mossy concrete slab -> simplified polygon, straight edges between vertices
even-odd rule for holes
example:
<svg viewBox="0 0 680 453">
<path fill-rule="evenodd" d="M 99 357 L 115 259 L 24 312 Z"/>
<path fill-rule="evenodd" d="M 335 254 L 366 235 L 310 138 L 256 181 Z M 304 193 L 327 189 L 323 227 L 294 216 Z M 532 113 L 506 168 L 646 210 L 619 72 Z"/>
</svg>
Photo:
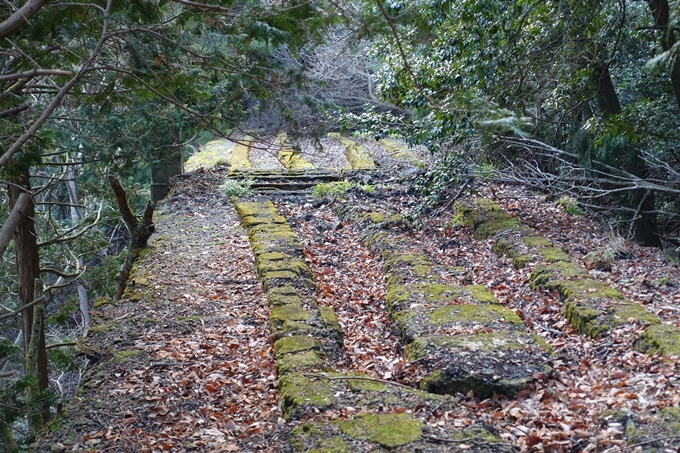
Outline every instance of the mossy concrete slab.
<svg viewBox="0 0 680 453">
<path fill-rule="evenodd" d="M 250 147 L 254 139 L 251 137 L 245 137 L 238 140 L 232 150 L 231 155 L 230 164 L 231 168 L 230 171 L 240 171 L 249 170 L 253 168 L 249 158 L 249 153 Z"/>
<path fill-rule="evenodd" d="M 414 304 L 419 304 L 426 303 L 431 306 L 435 306 L 445 305 L 453 302 L 462 303 L 493 304 L 499 303 L 494 295 L 489 289 L 482 285 L 470 285 L 466 286 L 440 283 L 412 283 L 403 285 L 392 284 L 387 287 L 386 301 L 388 309 L 391 313 L 397 313 L 408 309 Z"/>
<path fill-rule="evenodd" d="M 299 150 L 296 150 L 288 141 L 288 136 L 286 132 L 280 132 L 276 135 L 275 144 L 280 148 L 278 152 L 278 160 L 283 166 L 285 168 L 289 170 L 310 170 L 315 168 L 314 165 L 306 161 L 300 154 Z"/>
<path fill-rule="evenodd" d="M 453 332 L 457 334 L 477 329 L 488 329 L 507 332 L 513 331 L 524 332 L 524 326 L 522 321 L 514 311 L 499 305 L 462 303 L 460 304 L 448 304 L 437 307 L 421 306 L 415 307 L 393 314 L 394 325 L 405 343 L 409 343 L 417 338 L 436 334 Z"/>
<path fill-rule="evenodd" d="M 376 441 L 383 439 L 385 433 L 398 429 L 405 435 L 396 435 L 393 442 L 404 441 L 408 438 L 407 434 L 414 437 L 417 431 L 415 428 L 419 420 L 410 414 L 386 413 L 363 413 L 351 420 L 304 423 L 292 429 L 289 443 L 290 453 L 388 453 L 444 453 L 465 451 L 472 453 L 495 453 L 511 449 L 509 448 L 500 449 L 502 440 L 480 424 L 475 424 L 463 430 L 459 430 L 448 424 L 436 428 L 432 428 L 420 422 L 420 436 L 409 442 L 399 445 L 387 446 Z M 446 439 L 439 442 L 433 440 L 439 438 Z M 412 422 L 413 417 L 416 421 Z"/>
<path fill-rule="evenodd" d="M 485 398 L 497 393 L 513 396 L 532 382 L 533 372 L 550 373 L 550 368 L 546 365 L 550 353 L 532 336 L 524 332 L 492 332 L 481 330 L 477 334 L 420 337 L 405 347 L 405 355 L 412 361 L 418 360 L 429 376 L 421 381 L 420 386 L 423 390 L 441 394 L 467 393 L 471 390 L 480 398 Z"/>
<path fill-rule="evenodd" d="M 647 327 L 640 337 L 638 345 L 639 349 L 649 354 L 656 354 L 666 356 L 680 356 L 680 328 L 672 325 L 664 324 L 657 324 Z"/>
<path fill-rule="evenodd" d="M 372 170 L 376 169 L 375 163 L 368 152 L 361 146 L 353 140 L 347 138 L 338 133 L 329 133 L 328 137 L 342 144 L 345 148 L 345 155 L 350 165 L 352 170 Z"/>
<path fill-rule="evenodd" d="M 632 321 L 644 325 L 652 325 L 660 323 L 659 319 L 634 302 L 595 298 L 581 299 L 572 298 L 567 300 L 564 305 L 565 316 L 579 333 L 595 338 L 606 333 L 611 329 L 627 324 Z"/>
<path fill-rule="evenodd" d="M 225 139 L 218 139 L 209 142 L 199 148 L 199 152 L 193 155 L 185 162 L 184 167 L 185 172 L 192 172 L 200 168 L 209 169 L 221 164 L 229 165 L 231 160 L 231 154 L 234 147 L 234 143 Z"/>
<path fill-rule="evenodd" d="M 530 275 L 529 279 L 529 283 L 532 289 L 540 288 L 550 282 L 562 280 L 582 279 L 587 278 L 589 274 L 583 267 L 576 263 L 570 262 L 559 262 L 554 264 L 536 266 Z"/>
<path fill-rule="evenodd" d="M 322 367 L 324 360 L 318 351 L 311 350 L 297 353 L 292 353 L 280 356 L 277 360 L 277 371 L 280 376 L 292 373 L 296 373 L 305 372 Z"/>
<path fill-rule="evenodd" d="M 502 208 L 489 199 L 476 199 L 469 201 L 460 201 L 455 204 L 454 208 L 456 212 L 463 220 L 473 233 L 477 239 L 486 239 L 501 233 L 513 232 L 528 235 L 532 233 L 531 229 L 521 224 L 518 219 L 511 216 L 502 210 Z"/>
<path fill-rule="evenodd" d="M 320 346 L 319 342 L 311 336 L 301 335 L 295 335 L 297 336 L 282 337 L 274 343 L 274 353 L 277 360 L 287 354 L 302 352 L 313 350 L 318 350 Z"/>
<path fill-rule="evenodd" d="M 406 413 L 384 414 L 372 414 L 368 413 L 359 416 L 352 420 L 346 420 L 337 422 L 341 432 L 353 438 L 369 441 L 388 448 L 393 448 L 409 444 L 421 438 L 422 432 L 423 422 L 411 414 Z"/>
<path fill-rule="evenodd" d="M 620 292 L 608 286 L 601 281 L 587 278 L 588 279 L 568 280 L 562 280 L 547 282 L 542 287 L 550 291 L 557 291 L 560 297 L 565 300 L 572 299 L 585 299 L 602 298 L 623 300 L 624 298 Z"/>
<path fill-rule="evenodd" d="M 543 259 L 545 261 L 549 263 L 564 262 L 570 262 L 572 258 L 561 249 L 553 247 L 535 248 L 536 253 L 538 253 Z"/>
</svg>

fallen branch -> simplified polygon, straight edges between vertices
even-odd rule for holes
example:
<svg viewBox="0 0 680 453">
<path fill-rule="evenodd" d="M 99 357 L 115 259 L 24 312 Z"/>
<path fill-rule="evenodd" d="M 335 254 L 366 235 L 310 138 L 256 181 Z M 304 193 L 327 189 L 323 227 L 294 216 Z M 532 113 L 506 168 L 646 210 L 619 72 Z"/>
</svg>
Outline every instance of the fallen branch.
<svg viewBox="0 0 680 453">
<path fill-rule="evenodd" d="M 18 198 L 11 212 L 0 233 L 0 260 L 11 240 L 18 225 L 23 218 L 31 202 L 31 197 L 25 193 L 21 193 Z"/>
<path fill-rule="evenodd" d="M 75 342 L 64 342 L 66 343 L 51 344 L 46 346 L 45 349 L 47 350 L 55 348 L 72 346 L 76 346 L 78 344 Z"/>
</svg>

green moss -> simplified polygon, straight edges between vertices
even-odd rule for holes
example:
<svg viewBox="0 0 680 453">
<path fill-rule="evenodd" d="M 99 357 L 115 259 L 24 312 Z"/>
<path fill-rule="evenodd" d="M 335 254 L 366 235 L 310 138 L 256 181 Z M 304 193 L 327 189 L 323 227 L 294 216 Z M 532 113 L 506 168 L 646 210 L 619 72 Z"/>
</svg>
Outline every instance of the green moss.
<svg viewBox="0 0 680 453">
<path fill-rule="evenodd" d="M 335 312 L 332 307 L 324 306 L 319 306 L 319 310 L 321 319 L 325 327 L 332 332 L 335 337 L 341 342 L 343 337 L 343 331 L 339 323 L 338 318 Z"/>
<path fill-rule="evenodd" d="M 277 369 L 279 376 L 291 373 L 308 371 L 313 369 L 320 368 L 323 364 L 322 358 L 317 351 L 306 351 L 299 353 L 294 353 L 282 356 L 277 359 Z"/>
<path fill-rule="evenodd" d="M 648 327 L 640 336 L 639 345 L 639 349 L 649 354 L 655 354 L 667 356 L 676 356 L 680 355 L 680 328 L 671 325 L 663 324 L 657 324 Z"/>
<path fill-rule="evenodd" d="M 393 448 L 409 444 L 421 438 L 422 434 L 422 422 L 411 414 L 404 413 L 402 414 L 367 414 L 361 415 L 352 420 L 347 420 L 338 422 L 340 430 L 345 434 L 356 439 L 367 440 L 378 444 L 388 448 Z"/>
<path fill-rule="evenodd" d="M 177 320 L 183 322 L 196 321 L 200 321 L 202 318 L 202 316 L 197 316 L 193 315 L 195 316 L 179 316 L 178 315 Z"/>
<path fill-rule="evenodd" d="M 296 352 L 302 352 L 317 349 L 319 345 L 315 339 L 309 336 L 291 336 L 281 338 L 275 342 L 274 349 L 277 360 L 284 355 Z"/>
<path fill-rule="evenodd" d="M 509 239 L 503 238 L 499 238 L 496 242 L 494 246 L 494 250 L 497 255 L 502 256 L 514 257 L 517 255 L 517 251 L 513 242 Z"/>
<path fill-rule="evenodd" d="M 561 280 L 545 283 L 542 287 L 550 291 L 556 290 L 564 300 L 574 298 L 579 299 L 602 298 L 606 298 L 623 300 L 623 295 L 618 291 L 608 286 L 599 280 L 587 279 L 582 279 L 578 280 Z"/>
<path fill-rule="evenodd" d="M 570 262 L 572 258 L 561 249 L 553 247 L 537 248 L 536 252 L 542 256 L 544 260 L 550 263 L 561 262 Z"/>
<path fill-rule="evenodd" d="M 552 243 L 547 239 L 537 235 L 529 235 L 522 238 L 523 242 L 528 246 L 534 248 L 547 248 L 552 247 Z"/>
<path fill-rule="evenodd" d="M 525 267 L 530 263 L 533 262 L 533 257 L 529 255 L 519 255 L 513 258 L 513 264 L 517 269 L 521 269 Z"/>
<path fill-rule="evenodd" d="M 149 317 L 144 319 L 144 322 L 148 324 L 157 324 L 158 322 L 157 318 Z"/>
<path fill-rule="evenodd" d="M 313 274 L 310 268 L 303 260 L 298 258 L 280 259 L 275 260 L 273 259 L 265 259 L 261 258 L 263 254 L 258 257 L 257 264 L 258 273 L 262 276 L 278 272 L 291 272 L 298 276 L 306 276 L 311 278 Z"/>
<path fill-rule="evenodd" d="M 103 296 L 98 298 L 97 298 L 94 303 L 94 309 L 97 309 L 113 301 L 112 300 L 112 299 Z"/>
<path fill-rule="evenodd" d="M 480 285 L 470 285 L 464 287 L 463 290 L 468 292 L 469 294 L 475 302 L 491 304 L 497 304 L 498 301 L 494 294 L 486 286 Z"/>
<path fill-rule="evenodd" d="M 428 343 L 424 338 L 417 338 L 407 345 L 404 349 L 404 356 L 411 362 L 415 362 L 421 360 L 425 355 L 425 353 Z"/>
<path fill-rule="evenodd" d="M 595 338 L 610 329 L 610 325 L 604 324 L 598 318 L 599 312 L 592 303 L 587 300 L 572 299 L 565 302 L 564 307 L 565 316 L 579 333 Z"/>
<path fill-rule="evenodd" d="M 300 413 L 304 411 L 306 406 L 311 406 L 317 409 L 323 409 L 333 404 L 334 400 L 333 396 L 334 392 L 333 388 L 327 381 L 310 379 L 298 373 L 290 373 L 279 378 L 279 390 L 281 398 L 283 415 L 286 420 L 289 420 Z"/>
<path fill-rule="evenodd" d="M 558 262 L 548 265 L 537 266 L 530 275 L 529 279 L 529 283 L 532 289 L 536 289 L 551 281 L 558 280 L 567 280 L 577 278 L 583 278 L 589 276 L 586 270 L 578 264 L 573 262 Z"/>
<path fill-rule="evenodd" d="M 555 354 L 554 353 L 554 350 L 550 344 L 544 339 L 538 335 L 534 334 L 530 334 L 530 336 L 540 349 L 551 355 Z"/>
<path fill-rule="evenodd" d="M 621 323 L 627 323 L 630 318 L 634 319 L 643 325 L 649 325 L 660 324 L 661 321 L 656 316 L 649 312 L 643 307 L 632 301 L 624 301 L 626 302 L 614 305 L 612 311 L 615 319 Z"/>
<path fill-rule="evenodd" d="M 387 287 L 386 301 L 387 307 L 389 311 L 393 311 L 394 307 L 401 303 L 408 301 L 409 297 L 409 293 L 406 286 L 400 285 L 391 285 Z"/>
<path fill-rule="evenodd" d="M 115 361 L 120 363 L 125 362 L 129 360 L 142 354 L 142 351 L 138 350 L 123 350 L 114 354 L 113 358 L 114 360 Z"/>
<path fill-rule="evenodd" d="M 352 140 L 346 138 L 337 133 L 329 133 L 328 137 L 341 143 L 345 148 L 345 155 L 353 170 L 372 170 L 376 168 L 375 164 L 373 160 L 365 149 Z"/>
<path fill-rule="evenodd" d="M 105 321 L 95 325 L 91 326 L 88 331 L 88 336 L 92 336 L 98 334 L 106 333 L 111 331 L 118 327 L 118 324 L 112 321 Z"/>
<path fill-rule="evenodd" d="M 283 285 L 275 288 L 271 288 L 267 294 L 267 302 L 268 306 L 273 307 L 283 306 L 288 305 L 299 305 L 302 303 L 302 299 L 294 293 L 294 290 L 292 294 L 282 292 L 278 292 L 278 290 L 289 288 L 293 287 L 289 285 Z"/>
<path fill-rule="evenodd" d="M 319 425 L 310 423 L 306 423 L 296 427 L 291 432 L 291 438 L 289 444 L 293 452 L 318 453 L 353 453 L 340 435 L 330 435 L 326 432 L 330 426 L 323 426 L 324 431 L 321 430 Z"/>
<path fill-rule="evenodd" d="M 436 325 L 448 323 L 473 324 L 480 324 L 489 325 L 498 322 L 505 322 L 516 325 L 523 325 L 522 321 L 517 314 L 508 308 L 495 305 L 459 304 L 461 305 L 447 305 L 439 308 L 433 311 L 430 316 L 430 321 Z"/>
</svg>

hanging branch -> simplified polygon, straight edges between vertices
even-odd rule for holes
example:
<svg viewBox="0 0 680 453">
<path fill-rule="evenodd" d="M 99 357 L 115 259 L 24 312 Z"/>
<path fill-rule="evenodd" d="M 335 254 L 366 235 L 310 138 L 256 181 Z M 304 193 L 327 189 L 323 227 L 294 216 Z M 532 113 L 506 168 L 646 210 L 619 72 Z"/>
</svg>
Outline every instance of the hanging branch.
<svg viewBox="0 0 680 453">
<path fill-rule="evenodd" d="M 133 213 L 129 206 L 126 193 L 119 181 L 114 175 L 109 175 L 109 182 L 113 190 L 122 217 L 128 229 L 130 236 L 130 240 L 127 257 L 120 271 L 116 276 L 116 290 L 114 296 L 114 301 L 118 301 L 122 297 L 130 272 L 135 261 L 141 250 L 147 247 L 148 239 L 155 230 L 155 226 L 153 223 L 153 214 L 155 206 L 150 200 L 147 204 L 141 220 Z"/>
</svg>

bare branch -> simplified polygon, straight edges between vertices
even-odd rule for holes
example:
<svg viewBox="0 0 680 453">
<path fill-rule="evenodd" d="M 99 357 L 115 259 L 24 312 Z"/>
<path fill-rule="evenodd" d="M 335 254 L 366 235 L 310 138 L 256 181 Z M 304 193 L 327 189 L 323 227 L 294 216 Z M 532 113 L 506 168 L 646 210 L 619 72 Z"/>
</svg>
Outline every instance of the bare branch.
<svg viewBox="0 0 680 453">
<path fill-rule="evenodd" d="M 18 10 L 0 24 L 0 40 L 5 39 L 17 30 L 32 18 L 47 2 L 47 0 L 29 0 Z"/>
<path fill-rule="evenodd" d="M 18 309 L 6 314 L 0 315 L 0 321 L 10 318 L 23 311 L 38 304 L 46 301 L 46 297 L 44 295 L 39 298 L 19 308 Z"/>
<path fill-rule="evenodd" d="M 30 196 L 25 193 L 21 193 L 19 196 L 11 213 L 0 232 L 0 261 L 13 236 L 14 232 L 18 225 L 25 215 L 32 201 Z"/>
<path fill-rule="evenodd" d="M 30 78 L 40 76 L 52 75 L 59 76 L 71 76 L 72 72 L 67 70 L 47 69 L 41 69 L 37 68 L 32 70 L 23 72 L 16 73 L 12 74 L 0 75 L 0 82 L 10 81 L 22 78 Z"/>
</svg>

